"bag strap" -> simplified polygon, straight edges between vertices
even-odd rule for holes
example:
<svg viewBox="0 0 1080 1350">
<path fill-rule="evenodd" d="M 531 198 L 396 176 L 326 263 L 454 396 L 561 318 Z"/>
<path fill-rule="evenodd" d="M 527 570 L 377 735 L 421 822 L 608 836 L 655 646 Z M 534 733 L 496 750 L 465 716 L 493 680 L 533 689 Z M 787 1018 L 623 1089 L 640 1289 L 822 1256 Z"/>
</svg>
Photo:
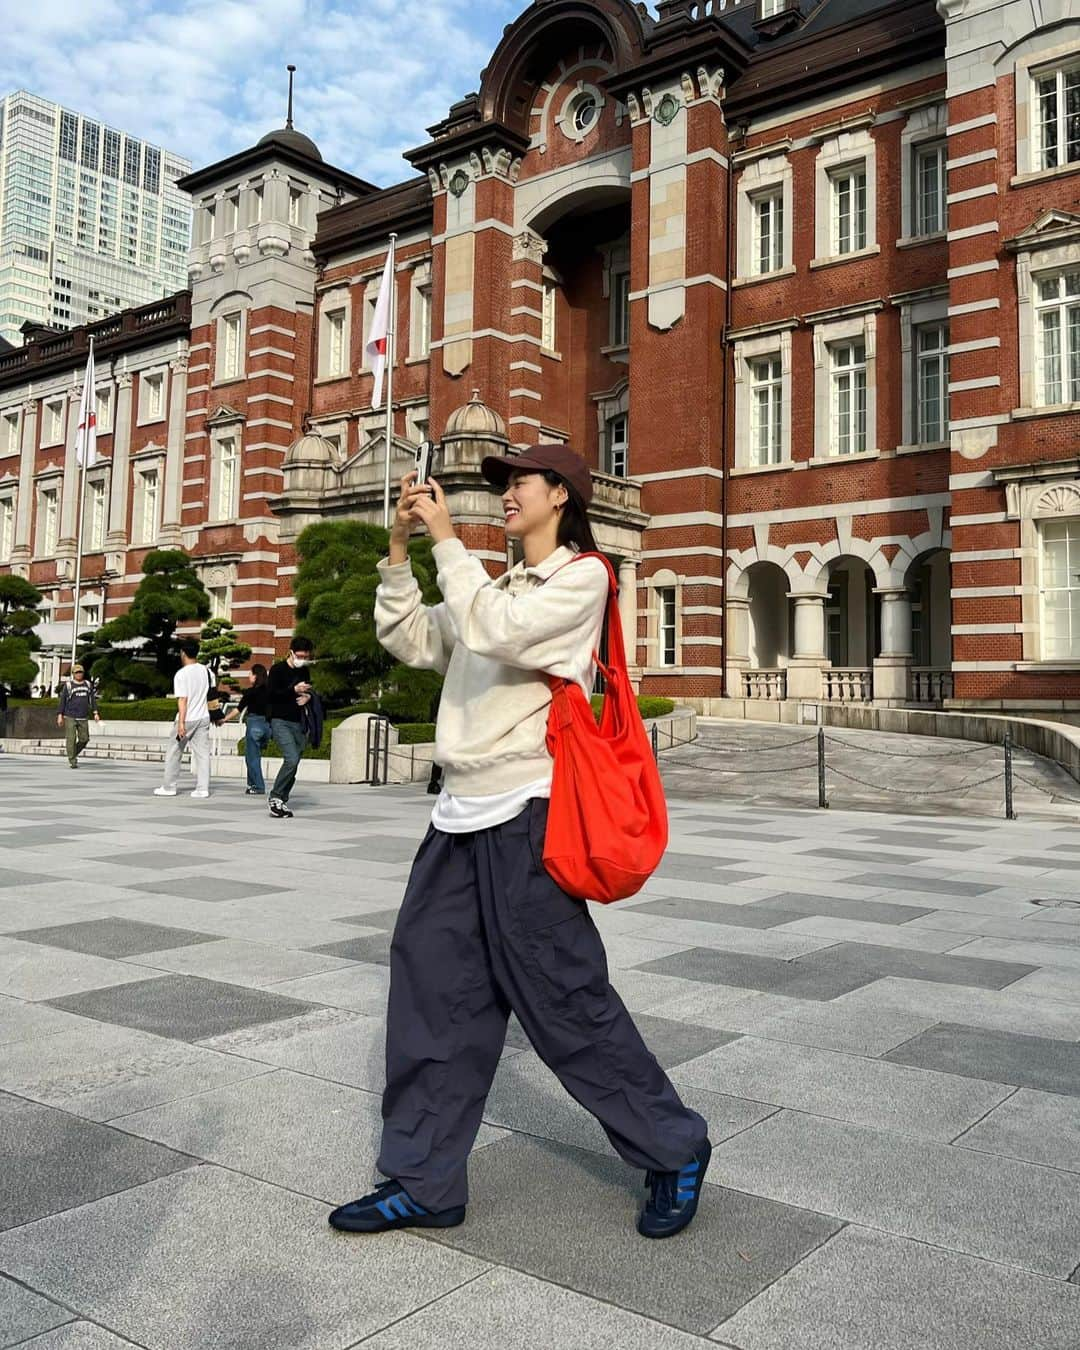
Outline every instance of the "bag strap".
<svg viewBox="0 0 1080 1350">
<path fill-rule="evenodd" d="M 595 558 L 603 563 L 608 574 L 609 586 L 605 616 L 605 625 L 607 633 L 608 662 L 602 661 L 598 652 L 593 653 L 594 662 L 604 675 L 606 682 L 611 683 L 613 672 L 621 672 L 629 678 L 623 632 L 618 604 L 618 584 L 612 564 L 605 555 L 597 551 L 579 552 L 550 575 L 555 575 L 564 568 L 587 558 Z M 552 691 L 553 703 L 560 726 L 565 727 L 571 723 L 572 715 L 566 695 L 567 681 L 562 677 L 549 675 L 548 680 Z"/>
</svg>

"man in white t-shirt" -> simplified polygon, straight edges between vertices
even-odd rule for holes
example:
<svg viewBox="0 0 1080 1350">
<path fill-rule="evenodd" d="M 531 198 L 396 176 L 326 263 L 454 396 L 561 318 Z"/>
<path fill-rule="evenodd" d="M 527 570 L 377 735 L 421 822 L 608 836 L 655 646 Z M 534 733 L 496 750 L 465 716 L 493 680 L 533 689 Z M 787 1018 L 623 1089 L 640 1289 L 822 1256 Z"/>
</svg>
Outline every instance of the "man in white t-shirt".
<svg viewBox="0 0 1080 1350">
<path fill-rule="evenodd" d="M 210 777 L 210 722 L 208 706 L 208 695 L 212 682 L 209 670 L 198 662 L 199 643 L 192 639 L 185 639 L 180 643 L 181 665 L 174 678 L 173 694 L 178 699 L 178 715 L 172 729 L 165 760 L 163 784 L 154 790 L 155 796 L 176 796 L 183 750 L 190 750 L 192 767 L 196 777 L 196 789 L 189 794 L 194 798 L 208 798 Z"/>
</svg>

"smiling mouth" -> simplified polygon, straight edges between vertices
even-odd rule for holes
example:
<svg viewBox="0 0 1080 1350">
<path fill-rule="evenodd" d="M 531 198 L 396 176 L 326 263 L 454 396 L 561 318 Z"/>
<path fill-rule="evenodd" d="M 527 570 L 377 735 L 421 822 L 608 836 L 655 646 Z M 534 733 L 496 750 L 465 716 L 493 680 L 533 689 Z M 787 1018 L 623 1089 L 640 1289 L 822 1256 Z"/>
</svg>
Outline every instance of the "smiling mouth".
<svg viewBox="0 0 1080 1350">
<path fill-rule="evenodd" d="M 521 511 L 518 508 L 510 507 L 505 509 L 505 519 L 508 521 L 519 516 Z"/>
</svg>

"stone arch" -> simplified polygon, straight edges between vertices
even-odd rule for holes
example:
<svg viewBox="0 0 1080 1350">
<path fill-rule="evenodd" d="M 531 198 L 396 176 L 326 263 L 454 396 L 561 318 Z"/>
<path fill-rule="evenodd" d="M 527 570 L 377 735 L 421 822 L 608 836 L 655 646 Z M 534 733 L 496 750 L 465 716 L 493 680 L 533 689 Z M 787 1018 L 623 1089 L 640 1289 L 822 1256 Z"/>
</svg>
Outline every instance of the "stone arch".
<svg viewBox="0 0 1080 1350">
<path fill-rule="evenodd" d="M 249 291 L 238 288 L 229 291 L 215 299 L 210 307 L 209 316 L 214 319 L 225 313 L 237 309 L 249 309 L 252 303 L 252 297 Z"/>
<path fill-rule="evenodd" d="M 785 573 L 792 589 L 802 589 L 803 574 L 790 550 L 782 549 L 774 545 L 768 544 L 762 547 L 755 545 L 747 549 L 729 554 L 729 565 L 726 577 L 726 592 L 732 599 L 749 600 L 750 569 L 757 564 L 765 562 L 773 563 Z"/>
<path fill-rule="evenodd" d="M 543 235 L 562 217 L 581 204 L 587 204 L 590 209 L 622 204 L 629 205 L 631 190 L 629 168 L 624 172 L 615 164 L 606 164 L 594 171 L 584 184 L 576 173 L 559 174 L 546 195 L 528 205 L 528 193 L 520 189 L 523 211 L 517 225 L 526 226 Z"/>
<path fill-rule="evenodd" d="M 479 102 L 482 120 L 496 121 L 527 137 L 529 133 L 529 118 L 535 90 L 558 60 L 582 47 L 604 48 L 605 56 L 619 72 L 639 62 L 644 54 L 645 31 L 641 12 L 628 0 L 554 0 L 549 4 L 532 6 L 504 30 L 503 37 L 481 79 Z"/>
<path fill-rule="evenodd" d="M 834 563 L 845 557 L 852 557 L 865 562 L 874 575 L 875 585 L 884 589 L 891 584 L 891 566 L 882 551 L 882 544 L 889 541 L 876 540 L 870 541 L 851 536 L 842 543 L 838 539 L 820 547 L 816 560 L 818 564 L 817 570 L 811 575 L 811 563 L 807 568 L 807 577 L 812 581 L 814 589 L 823 593 L 828 591 L 828 577 Z"/>
</svg>

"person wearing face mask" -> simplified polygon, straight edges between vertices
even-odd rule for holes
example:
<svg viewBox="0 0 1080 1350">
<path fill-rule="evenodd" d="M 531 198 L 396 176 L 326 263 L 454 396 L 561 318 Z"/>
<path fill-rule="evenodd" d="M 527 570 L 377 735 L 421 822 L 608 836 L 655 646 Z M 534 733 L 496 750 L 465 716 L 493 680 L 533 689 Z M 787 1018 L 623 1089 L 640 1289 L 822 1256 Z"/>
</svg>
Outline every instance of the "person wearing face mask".
<svg viewBox="0 0 1080 1350">
<path fill-rule="evenodd" d="M 502 494 L 507 536 L 522 544 L 523 560 L 495 581 L 457 538 L 442 489 L 434 480 L 417 485 L 412 474 L 403 478 L 387 559 L 381 562 L 375 612 L 378 639 L 400 662 L 446 675 L 437 719 L 435 757 L 446 773 L 427 833 L 414 862 L 392 941 L 382 1142 L 377 1167 L 385 1180 L 373 1192 L 332 1211 L 328 1222 L 339 1230 L 368 1233 L 408 1227 L 447 1228 L 465 1220 L 468 1161 L 513 1010 L 537 1052 L 574 1098 L 594 1114 L 622 1159 L 646 1172 L 648 1195 L 636 1222 L 642 1237 L 663 1238 L 682 1230 L 694 1218 L 711 1150 L 704 1118 L 684 1105 L 609 982 L 604 947 L 585 903 L 560 889 L 542 864 L 553 763 L 545 742 L 553 675 L 591 689 L 610 583 L 603 561 L 575 555 L 597 551 L 586 512 L 593 488 L 588 465 L 567 446 L 538 444 L 513 457 L 484 459 L 482 473 Z M 410 531 L 419 522 L 432 537 L 443 603 L 425 607 L 406 554 Z"/>
<path fill-rule="evenodd" d="M 294 813 L 287 806 L 306 740 L 302 710 L 311 700 L 313 693 L 310 677 L 314 646 L 310 639 L 297 634 L 292 640 L 286 659 L 277 662 L 271 667 L 267 682 L 272 736 L 282 752 L 282 763 L 270 791 L 269 813 L 276 818 L 291 818 Z"/>
</svg>

